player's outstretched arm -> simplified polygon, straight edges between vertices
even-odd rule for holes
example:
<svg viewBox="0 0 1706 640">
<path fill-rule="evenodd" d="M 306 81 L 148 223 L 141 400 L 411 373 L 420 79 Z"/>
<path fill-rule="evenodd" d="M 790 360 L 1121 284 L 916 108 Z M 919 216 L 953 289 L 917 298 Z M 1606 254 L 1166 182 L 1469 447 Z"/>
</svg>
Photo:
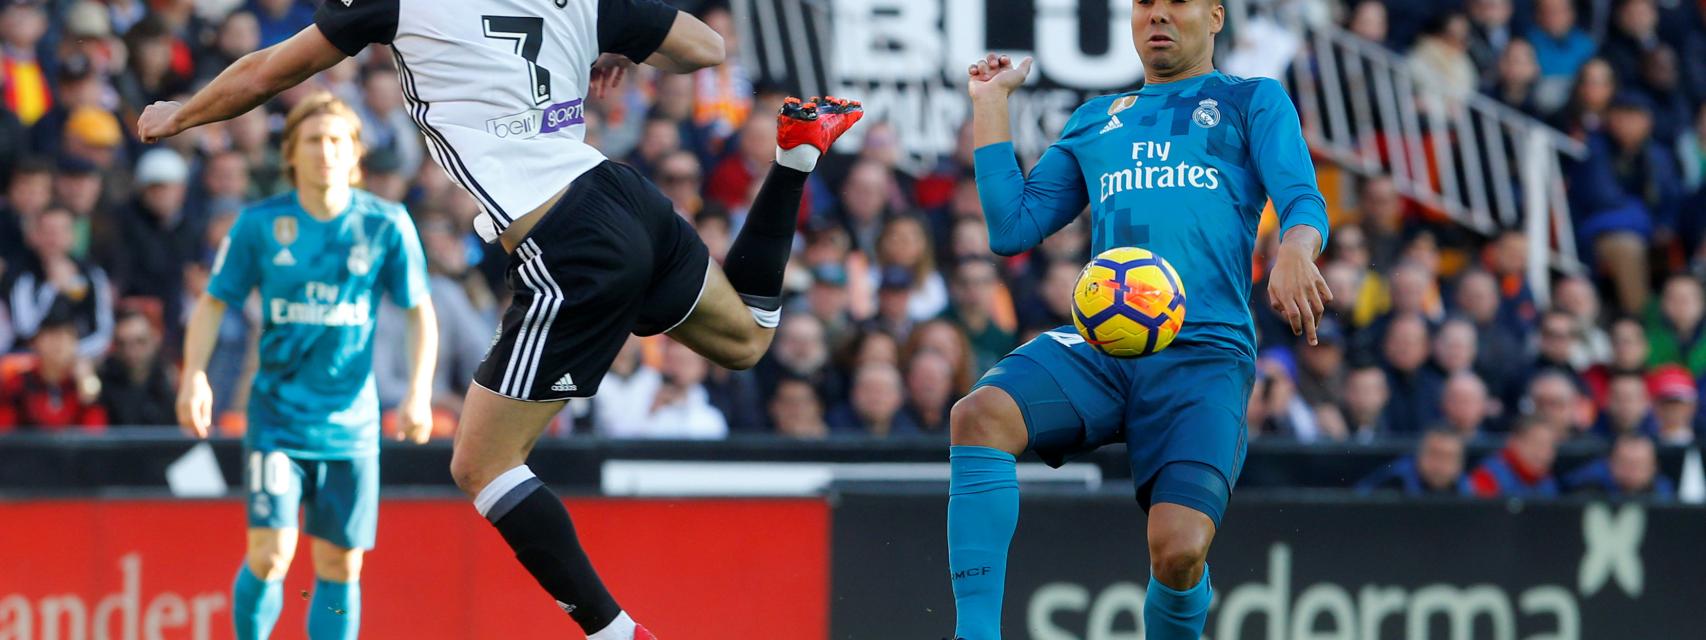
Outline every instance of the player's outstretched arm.
<svg viewBox="0 0 1706 640">
<path fill-rule="evenodd" d="M 438 345 L 438 330 L 435 311 L 430 298 L 420 300 L 413 308 L 407 310 L 408 343 L 410 347 L 410 368 L 409 387 L 400 407 L 397 439 L 410 441 L 418 444 L 426 442 L 431 436 L 433 421 L 431 401 Z"/>
<path fill-rule="evenodd" d="M 245 113 L 281 92 L 348 57 L 321 33 L 318 25 L 310 25 L 282 43 L 245 55 L 228 67 L 186 103 L 158 102 L 145 108 L 138 122 L 138 136 L 147 144 L 200 125 L 229 119 Z"/>
<path fill-rule="evenodd" d="M 207 437 L 211 428 L 213 399 L 211 389 L 206 376 L 206 367 L 217 340 L 219 328 L 227 307 L 225 302 L 205 292 L 199 297 L 191 314 L 186 330 L 183 369 L 176 406 L 177 419 L 186 432 L 200 438 Z"/>
<path fill-rule="evenodd" d="M 968 68 L 968 87 L 973 109 L 974 165 L 980 200 L 984 209 L 992 251 L 1000 255 L 1015 255 L 1030 249 L 1075 218 L 1089 202 L 1080 171 L 1071 153 L 1058 144 L 1047 150 L 1027 178 L 1018 165 L 1012 147 L 1008 103 L 1009 95 L 1022 84 L 1032 65 L 1030 57 L 1016 63 L 1009 57 L 990 54 Z"/>
</svg>

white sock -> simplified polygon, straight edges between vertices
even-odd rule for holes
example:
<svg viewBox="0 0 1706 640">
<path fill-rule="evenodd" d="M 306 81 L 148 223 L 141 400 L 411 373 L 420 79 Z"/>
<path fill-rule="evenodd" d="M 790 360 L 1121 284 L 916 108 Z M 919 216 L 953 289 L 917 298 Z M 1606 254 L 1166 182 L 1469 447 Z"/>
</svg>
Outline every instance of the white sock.
<svg viewBox="0 0 1706 640">
<path fill-rule="evenodd" d="M 773 329 L 779 326 L 781 310 L 767 310 L 756 307 L 748 306 L 756 322 L 760 327 Z"/>
<path fill-rule="evenodd" d="M 606 627 L 588 636 L 587 640 L 633 640 L 637 625 L 624 610 Z"/>
<path fill-rule="evenodd" d="M 778 147 L 776 153 L 776 160 L 777 164 L 803 172 L 812 172 L 822 153 L 818 149 L 808 144 L 803 144 L 790 149 L 783 149 Z"/>
</svg>

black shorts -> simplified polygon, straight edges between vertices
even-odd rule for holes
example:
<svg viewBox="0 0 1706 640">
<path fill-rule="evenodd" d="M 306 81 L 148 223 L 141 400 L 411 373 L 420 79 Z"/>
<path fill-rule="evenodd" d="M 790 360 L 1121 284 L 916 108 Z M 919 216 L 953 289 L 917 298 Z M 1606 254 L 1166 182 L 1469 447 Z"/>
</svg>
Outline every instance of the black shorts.
<svg viewBox="0 0 1706 640">
<path fill-rule="evenodd" d="M 708 276 L 709 251 L 692 226 L 675 212 L 671 202 L 649 181 L 627 165 L 606 161 L 576 179 L 559 202 L 543 215 L 510 257 L 506 279 L 515 296 L 502 318 L 498 336 L 473 378 L 478 385 L 505 397 L 533 402 L 592 396 L 630 333 L 644 336 L 666 332 L 685 320 L 697 304 Z"/>
</svg>

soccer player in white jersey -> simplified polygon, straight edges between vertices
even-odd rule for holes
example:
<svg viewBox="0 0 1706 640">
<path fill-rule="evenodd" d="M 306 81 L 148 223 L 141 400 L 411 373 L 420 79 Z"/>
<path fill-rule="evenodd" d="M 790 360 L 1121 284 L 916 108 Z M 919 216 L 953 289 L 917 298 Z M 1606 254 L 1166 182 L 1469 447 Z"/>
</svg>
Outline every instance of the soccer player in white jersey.
<svg viewBox="0 0 1706 640">
<path fill-rule="evenodd" d="M 259 291 L 264 314 L 245 436 L 248 526 L 246 558 L 232 587 L 232 613 L 238 640 L 268 638 L 283 606 L 283 579 L 295 553 L 299 529 L 311 536 L 315 584 L 307 618 L 308 635 L 316 640 L 355 639 L 360 619 L 360 576 L 364 551 L 374 545 L 378 513 L 378 450 L 380 410 L 371 369 L 375 324 L 382 294 L 408 311 L 409 386 L 399 409 L 399 435 L 423 443 L 431 432 L 430 396 L 437 344 L 436 320 L 428 292 L 425 262 L 414 225 L 404 207 L 359 189 L 362 121 L 350 107 L 326 92 L 304 98 L 287 116 L 282 155 L 294 189 L 244 207 L 220 248 L 208 286 L 194 308 L 186 333 L 184 369 L 177 407 L 178 419 L 192 434 L 205 438 L 211 427 L 213 396 L 205 370 L 228 305 L 242 306 L 252 291 Z"/>
<path fill-rule="evenodd" d="M 507 280 L 516 294 L 502 321 L 499 338 L 476 374 L 457 433 L 451 475 L 514 550 L 518 560 L 592 640 L 652 639 L 622 610 L 602 584 L 579 544 L 566 508 L 524 465 L 536 438 L 568 398 L 592 396 L 628 334 L 666 334 L 726 368 L 749 369 L 768 348 L 779 320 L 783 271 L 789 257 L 803 185 L 823 152 L 863 114 L 857 103 L 841 100 L 791 101 L 781 108 L 777 157 L 721 267 L 712 262 L 703 242 L 652 183 L 585 143 L 584 99 L 609 85 L 624 58 L 681 74 L 722 63 L 722 38 L 702 22 L 657 0 L 336 0 L 323 3 L 311 25 L 284 42 L 241 58 L 187 103 L 156 103 L 143 111 L 137 132 L 147 142 L 238 115 L 374 43 L 390 44 L 406 100 L 440 167 L 482 204 L 475 230 L 512 254 Z"/>
</svg>

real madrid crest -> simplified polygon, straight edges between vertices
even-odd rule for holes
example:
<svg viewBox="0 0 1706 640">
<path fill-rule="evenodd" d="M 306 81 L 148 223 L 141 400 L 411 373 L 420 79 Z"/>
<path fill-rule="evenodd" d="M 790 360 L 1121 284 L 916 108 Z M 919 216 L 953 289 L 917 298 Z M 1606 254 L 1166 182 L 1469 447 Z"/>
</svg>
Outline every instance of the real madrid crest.
<svg viewBox="0 0 1706 640">
<path fill-rule="evenodd" d="M 1218 102 L 1213 99 L 1205 99 L 1199 102 L 1199 106 L 1192 112 L 1192 121 L 1198 126 L 1205 128 L 1212 128 L 1218 125 L 1221 120 L 1221 114 L 1218 109 Z"/>
<path fill-rule="evenodd" d="M 352 274 L 358 276 L 363 276 L 368 273 L 372 265 L 372 258 L 368 246 L 364 244 L 356 244 L 351 248 L 347 262 L 347 267 Z"/>
<path fill-rule="evenodd" d="M 298 220 L 293 216 L 281 216 L 274 219 L 273 228 L 273 234 L 275 239 L 280 245 L 287 246 L 293 243 L 298 238 Z"/>
</svg>

